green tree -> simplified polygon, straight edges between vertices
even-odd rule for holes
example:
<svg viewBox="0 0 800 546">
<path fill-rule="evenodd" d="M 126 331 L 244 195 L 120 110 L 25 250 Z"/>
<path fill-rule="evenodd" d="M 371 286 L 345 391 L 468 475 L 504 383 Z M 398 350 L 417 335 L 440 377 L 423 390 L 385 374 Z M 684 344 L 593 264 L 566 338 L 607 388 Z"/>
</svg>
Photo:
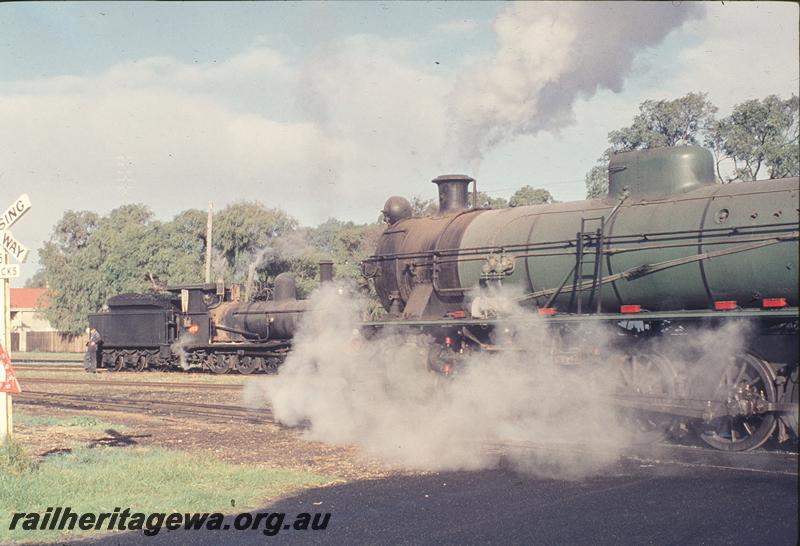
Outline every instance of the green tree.
<svg viewBox="0 0 800 546">
<path fill-rule="evenodd" d="M 608 193 L 609 182 L 608 177 L 608 170 L 606 164 L 600 164 L 591 168 L 589 172 L 585 176 L 586 195 L 587 199 L 600 198 L 605 197 Z"/>
<path fill-rule="evenodd" d="M 690 145 L 701 143 L 706 132 L 713 123 L 717 108 L 708 99 L 706 93 L 690 93 L 675 100 L 644 101 L 639 108 L 639 112 L 634 118 L 631 126 L 609 133 L 610 152 L 626 151 L 669 146 Z"/>
<path fill-rule="evenodd" d="M 143 205 L 127 205 L 114 210 L 105 218 L 88 211 L 67 211 L 55 227 L 53 234 L 40 251 L 40 259 L 49 283 L 49 293 L 48 304 L 44 312 L 49 321 L 59 330 L 79 334 L 85 327 L 87 314 L 97 310 L 109 295 L 127 291 L 137 291 L 146 287 L 146 278 L 139 266 L 143 256 L 142 244 L 152 213 Z"/>
<path fill-rule="evenodd" d="M 411 198 L 410 202 L 412 209 L 412 213 L 414 217 L 420 217 L 429 216 L 438 213 L 438 203 L 433 199 L 424 199 L 417 195 L 416 195 Z"/>
<path fill-rule="evenodd" d="M 798 175 L 800 171 L 800 146 L 798 142 L 798 98 L 795 94 L 785 101 L 775 95 L 770 95 L 761 100 L 755 99 L 746 101 L 735 106 L 731 114 L 714 125 L 706 143 L 717 151 L 718 176 L 723 180 L 722 176 L 719 172 L 719 164 L 726 159 L 732 160 L 734 168 L 733 172 L 725 181 L 744 180 L 754 180 L 765 170 L 769 179 Z"/>
<path fill-rule="evenodd" d="M 796 94 L 785 100 L 772 94 L 760 100 L 754 99 L 736 105 L 730 115 L 720 120 L 715 119 L 717 109 L 707 98 L 706 93 L 690 93 L 672 101 L 646 101 L 640 105 L 640 112 L 635 116 L 631 126 L 609 133 L 610 146 L 585 177 L 588 198 L 603 196 L 607 193 L 608 181 L 606 165 L 611 155 L 617 152 L 667 146 L 702 144 L 711 149 L 715 157 L 717 178 L 721 183 L 752 180 L 766 173 L 769 179 L 800 175 L 799 104 Z M 733 163 L 733 171 L 725 175 L 725 164 Z"/>
<path fill-rule="evenodd" d="M 556 202 L 548 190 L 540 188 L 535 188 L 529 185 L 526 185 L 515 192 L 510 198 L 508 202 L 511 207 L 531 205 L 549 204 Z"/>
<path fill-rule="evenodd" d="M 24 285 L 25 288 L 45 288 L 47 283 L 46 282 L 45 270 L 43 268 L 39 268 L 31 277 L 27 279 Z"/>
<path fill-rule="evenodd" d="M 145 205 L 128 205 L 112 210 L 106 218 L 87 211 L 67 211 L 55 227 L 52 235 L 39 252 L 45 276 L 49 284 L 49 300 L 44 314 L 58 330 L 77 333 L 85 328 L 87 314 L 97 311 L 109 296 L 127 292 L 138 292 L 161 289 L 168 284 L 195 282 L 200 279 L 204 253 L 205 214 L 197 210 L 184 211 L 171 222 L 163 223 L 154 220 L 152 212 Z"/>
<path fill-rule="evenodd" d="M 170 284 L 180 284 L 198 282 L 203 276 L 206 240 L 206 213 L 194 208 L 180 213 L 170 222 L 152 224 L 143 242 L 151 256 L 147 263 L 146 270 L 148 279 L 154 288 L 162 288 Z"/>
<path fill-rule="evenodd" d="M 360 276 L 359 265 L 362 260 L 373 253 L 379 238 L 385 227 L 381 223 L 365 224 L 356 224 L 352 222 L 344 222 L 334 219 L 330 219 L 319 226 L 308 231 L 307 238 L 309 248 L 316 249 L 318 258 L 333 259 L 336 277 L 356 278 Z"/>
<path fill-rule="evenodd" d="M 480 208 L 487 208 L 496 209 L 505 208 L 509 206 L 508 200 L 502 197 L 493 197 L 486 193 L 478 190 L 477 195 L 477 206 Z"/>
<path fill-rule="evenodd" d="M 285 212 L 279 209 L 271 209 L 256 201 L 243 201 L 229 205 L 221 210 L 214 218 L 213 244 L 223 257 L 227 268 L 226 277 L 231 283 L 244 281 L 251 263 L 269 248 L 272 240 L 277 237 L 294 231 L 298 226 L 298 222 Z"/>
<path fill-rule="evenodd" d="M 640 104 L 638 113 L 630 126 L 608 133 L 608 139 L 610 146 L 598 160 L 597 164 L 585 175 L 586 198 L 596 198 L 605 196 L 608 191 L 608 181 L 607 164 L 611 156 L 618 152 L 670 146 L 691 145 L 703 142 L 707 134 L 716 125 L 715 116 L 717 109 L 707 97 L 707 93 L 690 93 L 675 100 L 647 100 Z"/>
</svg>

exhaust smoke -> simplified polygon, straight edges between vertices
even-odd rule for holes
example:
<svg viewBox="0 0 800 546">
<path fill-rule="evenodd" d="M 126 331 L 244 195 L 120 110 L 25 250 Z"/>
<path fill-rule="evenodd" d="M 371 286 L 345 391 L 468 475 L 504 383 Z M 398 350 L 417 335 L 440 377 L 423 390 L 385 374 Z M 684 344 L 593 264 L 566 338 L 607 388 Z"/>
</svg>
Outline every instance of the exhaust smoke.
<svg viewBox="0 0 800 546">
<path fill-rule="evenodd" d="M 548 331 L 537 317 L 525 317 L 532 327 L 516 334 L 516 343 L 526 350 L 474 354 L 460 373 L 448 379 L 427 370 L 427 345 L 420 339 L 387 332 L 367 341 L 359 334 L 358 323 L 362 302 L 351 296 L 340 296 L 335 283 L 313 293 L 311 307 L 295 339 L 295 348 L 276 377 L 249 384 L 245 401 L 251 405 L 269 403 L 278 421 L 291 427 L 309 421 L 308 439 L 360 446 L 366 454 L 406 468 L 430 470 L 471 470 L 496 466 L 502 456 L 493 446 L 534 446 L 534 449 L 512 450 L 506 455 L 517 468 L 535 474 L 573 479 L 597 472 L 614 462 L 633 438 L 619 422 L 615 408 L 608 398 L 614 382 L 603 376 L 587 379 L 584 367 L 559 365 L 544 348 L 550 346 Z M 605 336 L 595 336 L 592 340 L 600 346 Z"/>
<path fill-rule="evenodd" d="M 556 132 L 573 122 L 573 105 L 577 100 L 590 98 L 602 88 L 620 92 L 633 67 L 635 57 L 644 49 L 658 45 L 672 31 L 688 20 L 703 15 L 704 7 L 698 3 L 614 2 L 521 2 L 512 4 L 498 16 L 494 24 L 498 51 L 490 58 L 477 60 L 466 70 L 455 84 L 447 102 L 450 106 L 449 119 L 454 120 L 449 130 L 451 153 L 462 160 L 478 162 L 488 150 L 517 136 L 534 135 L 541 131 Z M 477 173 L 475 164 L 470 172 Z"/>
</svg>

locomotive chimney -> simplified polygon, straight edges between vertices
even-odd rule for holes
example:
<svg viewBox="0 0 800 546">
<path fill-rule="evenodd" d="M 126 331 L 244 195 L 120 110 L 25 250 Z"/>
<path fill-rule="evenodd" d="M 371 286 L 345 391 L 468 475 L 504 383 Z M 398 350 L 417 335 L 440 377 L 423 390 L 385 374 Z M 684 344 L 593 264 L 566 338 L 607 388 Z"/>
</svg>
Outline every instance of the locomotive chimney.
<svg viewBox="0 0 800 546">
<path fill-rule="evenodd" d="M 331 282 L 333 279 L 333 261 L 329 260 L 322 260 L 319 262 L 320 278 L 320 284 Z"/>
<path fill-rule="evenodd" d="M 465 175 L 443 175 L 434 179 L 432 182 L 438 185 L 439 195 L 439 214 L 447 214 L 462 211 L 468 209 L 468 204 L 469 184 L 475 182 L 473 178 Z"/>
</svg>

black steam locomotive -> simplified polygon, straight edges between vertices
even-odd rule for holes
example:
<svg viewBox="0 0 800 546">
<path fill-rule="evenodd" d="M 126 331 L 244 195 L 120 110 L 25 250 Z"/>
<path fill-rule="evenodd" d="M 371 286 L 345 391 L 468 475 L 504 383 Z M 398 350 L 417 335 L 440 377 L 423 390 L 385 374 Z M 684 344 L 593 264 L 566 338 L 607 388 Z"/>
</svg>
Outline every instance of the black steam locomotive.
<svg viewBox="0 0 800 546">
<path fill-rule="evenodd" d="M 108 298 L 105 311 L 89 315 L 89 324 L 100 332 L 103 339 L 99 365 L 119 371 L 126 369 L 141 371 L 154 368 L 203 368 L 219 374 L 234 370 L 246 374 L 262 371 L 275 371 L 287 355 L 299 318 L 307 309 L 307 301 L 297 299 L 295 283 L 292 275 L 285 273 L 277 276 L 268 301 L 241 302 L 239 287 L 212 283 L 168 287 L 165 295 L 124 294 Z M 320 262 L 320 281 L 325 282 L 332 280 L 332 261 Z"/>
</svg>

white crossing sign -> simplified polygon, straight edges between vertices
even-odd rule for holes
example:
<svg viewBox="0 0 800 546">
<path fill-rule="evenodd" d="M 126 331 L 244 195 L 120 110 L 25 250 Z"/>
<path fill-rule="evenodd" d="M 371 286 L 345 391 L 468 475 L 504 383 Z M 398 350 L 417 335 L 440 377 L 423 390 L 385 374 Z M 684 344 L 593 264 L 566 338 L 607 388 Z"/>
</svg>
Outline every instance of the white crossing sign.
<svg viewBox="0 0 800 546">
<path fill-rule="evenodd" d="M 22 194 L 12 203 L 0 217 L 0 231 L 8 230 L 15 222 L 31 208 L 31 203 L 27 194 Z"/>
<path fill-rule="evenodd" d="M 11 255 L 16 258 L 18 262 L 23 263 L 26 261 L 29 250 L 17 240 L 10 231 L 6 230 L 7 231 L 0 231 L 0 245 Z"/>
<path fill-rule="evenodd" d="M 0 267 L 0 279 L 4 279 L 17 278 L 20 276 L 20 268 L 19 264 L 2 264 Z"/>
<path fill-rule="evenodd" d="M 8 207 L 0 215 L 0 361 L 0 416 L 0 444 L 4 443 L 13 433 L 13 422 L 12 393 L 20 392 L 19 385 L 14 376 L 6 349 L 10 347 L 10 307 L 9 303 L 10 295 L 9 279 L 18 277 L 20 273 L 20 265 L 16 263 L 10 263 L 8 253 L 21 263 L 26 261 L 29 250 L 14 237 L 9 228 L 21 218 L 32 206 L 28 195 L 23 193 Z"/>
</svg>

